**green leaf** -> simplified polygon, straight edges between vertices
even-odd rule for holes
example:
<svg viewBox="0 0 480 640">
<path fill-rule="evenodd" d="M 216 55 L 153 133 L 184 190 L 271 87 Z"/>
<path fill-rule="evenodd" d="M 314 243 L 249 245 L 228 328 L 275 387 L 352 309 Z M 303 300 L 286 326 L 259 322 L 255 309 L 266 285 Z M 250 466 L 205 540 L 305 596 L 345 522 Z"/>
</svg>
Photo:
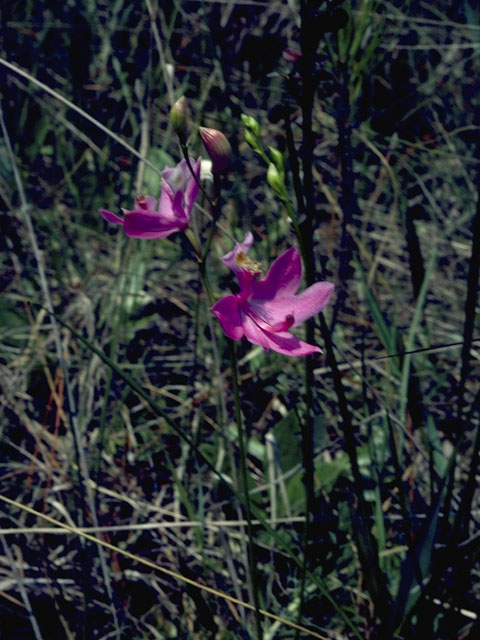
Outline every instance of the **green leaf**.
<svg viewBox="0 0 480 640">
<path fill-rule="evenodd" d="M 300 428 L 297 417 L 294 411 L 290 410 L 273 428 L 273 434 L 277 443 L 280 461 L 280 466 L 283 472 L 287 472 L 302 461 L 302 457 L 300 432 Z"/>
<path fill-rule="evenodd" d="M 391 322 L 386 314 L 382 311 L 372 290 L 368 284 L 365 272 L 359 262 L 356 262 L 356 268 L 360 275 L 363 287 L 365 298 L 380 339 L 388 354 L 395 353 L 396 347 L 396 340 L 395 336 L 396 332 L 392 322 Z M 394 359 L 391 360 L 393 366 L 397 367 Z"/>
<path fill-rule="evenodd" d="M 348 456 L 344 451 L 340 456 L 334 460 L 327 462 L 321 462 L 316 464 L 315 469 L 315 477 L 322 489 L 328 492 L 332 489 L 340 476 L 344 474 L 346 475 L 350 473 L 350 462 Z"/>
</svg>

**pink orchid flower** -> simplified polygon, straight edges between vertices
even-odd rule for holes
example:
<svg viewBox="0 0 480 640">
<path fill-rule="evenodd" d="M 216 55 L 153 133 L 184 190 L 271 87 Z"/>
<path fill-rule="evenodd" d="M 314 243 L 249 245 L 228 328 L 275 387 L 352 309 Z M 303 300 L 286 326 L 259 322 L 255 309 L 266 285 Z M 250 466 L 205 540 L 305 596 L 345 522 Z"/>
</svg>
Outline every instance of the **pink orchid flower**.
<svg viewBox="0 0 480 640">
<path fill-rule="evenodd" d="M 199 187 L 189 170 L 186 161 L 182 160 L 175 168 L 166 167 L 161 173 L 162 179 L 162 192 L 157 206 L 157 201 L 153 196 L 148 195 L 137 198 L 135 207 L 132 211 L 123 209 L 124 217 L 122 218 L 111 211 L 100 209 L 101 215 L 109 222 L 123 225 L 125 232 L 128 236 L 145 239 L 164 238 L 177 231 L 181 231 L 188 226 L 192 210 L 199 191 Z M 193 166 L 198 181 L 200 176 L 200 158 Z"/>
<path fill-rule="evenodd" d="M 317 282 L 298 295 L 296 293 L 300 284 L 302 273 L 300 256 L 295 246 L 289 249 L 276 259 L 263 279 L 258 279 L 260 268 L 246 256 L 253 242 L 253 235 L 249 232 L 242 243 L 237 243 L 234 249 L 221 259 L 237 274 L 241 291 L 236 295 L 229 295 L 219 300 L 212 308 L 225 334 L 233 340 L 238 340 L 245 336 L 251 343 L 291 356 L 304 356 L 321 352 L 320 348 L 303 341 L 288 331 L 292 327 L 298 326 L 325 307 L 334 289 L 333 284 L 326 282 Z"/>
</svg>

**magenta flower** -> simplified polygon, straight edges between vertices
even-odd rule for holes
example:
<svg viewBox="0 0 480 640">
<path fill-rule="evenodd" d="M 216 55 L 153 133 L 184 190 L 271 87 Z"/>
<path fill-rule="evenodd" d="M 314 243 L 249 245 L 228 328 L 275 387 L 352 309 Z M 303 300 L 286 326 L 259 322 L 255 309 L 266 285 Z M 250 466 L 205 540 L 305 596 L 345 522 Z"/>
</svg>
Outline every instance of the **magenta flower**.
<svg viewBox="0 0 480 640">
<path fill-rule="evenodd" d="M 189 222 L 192 210 L 199 191 L 199 186 L 189 171 L 186 161 L 182 160 L 175 168 L 166 167 L 161 173 L 162 177 L 162 189 L 157 208 L 157 200 L 152 196 L 148 195 L 137 198 L 135 207 L 132 211 L 123 209 L 124 217 L 122 218 L 111 211 L 100 209 L 100 213 L 107 221 L 123 225 L 125 232 L 128 236 L 147 239 L 164 238 L 177 231 L 181 231 L 186 228 Z M 193 166 L 198 181 L 200 174 L 200 158 Z"/>
<path fill-rule="evenodd" d="M 322 351 L 319 347 L 304 342 L 288 331 L 292 327 L 299 325 L 312 316 L 320 312 L 326 305 L 333 291 L 333 284 L 326 282 L 316 282 L 300 294 L 296 294 L 302 275 L 300 256 L 295 247 L 290 248 L 274 261 L 265 277 L 259 280 L 260 268 L 245 255 L 253 243 L 253 235 L 249 232 L 242 243 L 238 243 L 232 251 L 221 260 L 236 272 L 239 280 L 240 292 L 236 295 L 229 295 L 219 300 L 212 308 L 225 334 L 234 340 L 238 340 L 245 336 L 250 342 L 286 355 L 303 356 Z"/>
</svg>

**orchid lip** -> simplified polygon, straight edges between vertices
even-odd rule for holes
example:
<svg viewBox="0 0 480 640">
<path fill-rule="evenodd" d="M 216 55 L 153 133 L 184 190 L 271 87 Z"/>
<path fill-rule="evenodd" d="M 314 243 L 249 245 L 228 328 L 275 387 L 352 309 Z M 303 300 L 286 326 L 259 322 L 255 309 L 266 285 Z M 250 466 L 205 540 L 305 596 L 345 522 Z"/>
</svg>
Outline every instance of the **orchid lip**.
<svg viewBox="0 0 480 640">
<path fill-rule="evenodd" d="M 295 321 L 293 314 L 287 314 L 283 321 L 271 324 L 263 320 L 250 310 L 247 313 L 252 319 L 262 330 L 267 331 L 273 333 L 278 333 L 286 331 L 292 327 Z"/>
</svg>

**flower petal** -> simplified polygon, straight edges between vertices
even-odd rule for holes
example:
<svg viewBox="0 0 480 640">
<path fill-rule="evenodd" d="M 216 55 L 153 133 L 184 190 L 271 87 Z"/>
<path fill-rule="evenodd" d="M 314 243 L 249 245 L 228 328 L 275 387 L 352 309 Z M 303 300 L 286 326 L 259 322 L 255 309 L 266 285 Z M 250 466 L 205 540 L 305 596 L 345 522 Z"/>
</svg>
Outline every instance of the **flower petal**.
<svg viewBox="0 0 480 640">
<path fill-rule="evenodd" d="M 177 231 L 183 229 L 185 225 L 180 224 L 174 220 L 166 220 L 156 212 L 148 211 L 133 211 L 126 214 L 124 224 L 124 228 L 125 232 L 128 236 L 147 239 L 164 238 Z"/>
<path fill-rule="evenodd" d="M 327 282 L 316 282 L 300 294 L 293 297 L 293 305 L 290 312 L 294 317 L 294 326 L 297 326 L 309 318 L 318 313 L 326 306 L 334 290 L 334 284 Z"/>
<path fill-rule="evenodd" d="M 249 315 L 244 316 L 243 328 L 246 338 L 254 344 L 261 346 L 266 350 L 270 349 L 282 354 L 292 356 L 304 356 L 321 352 L 320 348 L 302 341 L 292 334 L 285 332 L 275 333 L 266 331 L 259 326 Z"/>
<path fill-rule="evenodd" d="M 186 211 L 183 204 L 184 198 L 184 192 L 177 192 L 174 197 L 172 203 L 172 212 L 174 219 L 181 223 L 188 224 L 190 216 Z"/>
<path fill-rule="evenodd" d="M 263 319 L 261 315 L 255 315 L 250 308 L 249 314 L 255 322 L 257 324 L 265 331 L 275 333 L 284 332 L 294 325 L 294 316 L 291 314 L 287 314 L 277 320 L 279 321 L 267 322 Z"/>
<path fill-rule="evenodd" d="M 289 323 L 291 327 L 294 324 L 296 319 L 293 313 L 295 301 L 295 295 L 290 295 L 270 300 L 256 300 L 252 295 L 246 303 L 248 309 L 248 313 L 258 320 L 258 322 L 262 327 L 262 323 L 268 327 L 273 331 L 275 326 L 281 326 L 285 321 L 287 317 L 293 317 L 293 321 Z"/>
<path fill-rule="evenodd" d="M 192 176 L 185 160 L 183 160 L 174 168 L 166 167 L 162 172 L 162 190 L 158 210 L 160 215 L 164 218 L 184 224 L 188 224 L 193 206 L 199 191 L 199 187 Z M 194 169 L 195 174 L 199 179 L 201 163 L 199 158 L 194 165 L 192 159 L 190 159 Z"/>
<path fill-rule="evenodd" d="M 241 261 L 247 254 L 253 243 L 253 234 L 249 231 L 245 236 L 243 242 L 236 243 L 235 247 L 228 253 L 221 258 L 221 261 L 236 273 L 238 273 L 242 268 Z"/>
<path fill-rule="evenodd" d="M 163 183 L 168 185 L 172 193 L 179 191 L 183 192 L 186 188 L 191 175 L 185 160 L 183 160 L 174 167 L 166 167 L 161 173 Z"/>
<path fill-rule="evenodd" d="M 163 182 L 161 194 L 158 207 L 158 211 L 157 215 L 164 219 L 173 222 L 177 220 L 177 216 L 174 210 L 174 201 L 175 195 L 172 191 L 170 185 Z M 180 196 L 180 203 L 181 201 L 182 193 L 178 192 Z M 184 216 L 181 217 L 184 219 Z"/>
<path fill-rule="evenodd" d="M 334 289 L 334 285 L 327 282 L 319 282 L 314 284 L 298 295 L 284 295 L 282 291 L 277 297 L 271 300 L 256 300 L 252 295 L 248 301 L 248 307 L 252 314 L 263 322 L 273 327 L 283 322 L 287 316 L 293 316 L 293 326 L 297 326 L 303 323 L 304 321 L 320 312 L 327 304 Z"/>
<path fill-rule="evenodd" d="M 232 339 L 237 340 L 243 337 L 244 334 L 242 313 L 240 309 L 239 299 L 235 296 L 226 296 L 218 301 L 211 309 L 218 319 L 222 328 L 226 335 Z"/>
<path fill-rule="evenodd" d="M 114 213 L 107 210 L 99 209 L 99 211 L 103 218 L 109 222 L 117 224 L 124 224 L 124 219 L 115 214 Z"/>
<path fill-rule="evenodd" d="M 256 299 L 271 300 L 280 295 L 284 296 L 290 294 L 294 294 L 297 290 L 301 280 L 301 266 L 300 255 L 295 247 L 291 247 L 274 261 L 265 277 L 261 280 L 255 282 L 251 284 L 252 293 L 252 297 Z"/>
</svg>

